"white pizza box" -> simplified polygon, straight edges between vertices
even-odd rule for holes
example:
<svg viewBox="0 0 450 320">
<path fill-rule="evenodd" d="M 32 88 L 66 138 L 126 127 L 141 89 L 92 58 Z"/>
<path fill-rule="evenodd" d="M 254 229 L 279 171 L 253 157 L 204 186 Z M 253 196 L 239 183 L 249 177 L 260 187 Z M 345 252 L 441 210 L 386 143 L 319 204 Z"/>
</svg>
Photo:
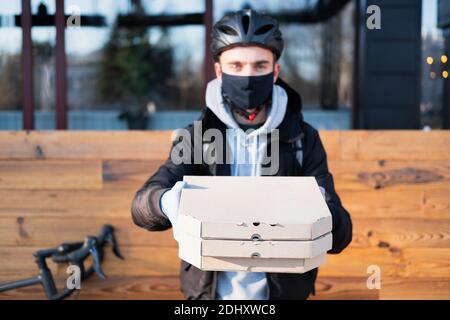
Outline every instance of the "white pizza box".
<svg viewBox="0 0 450 320">
<path fill-rule="evenodd" d="M 266 176 L 260 177 L 210 176 L 185 176 L 186 185 L 182 190 L 179 209 L 179 216 L 178 225 L 179 231 L 202 239 L 257 240 L 313 240 L 332 231 L 332 219 L 331 214 L 314 177 L 272 177 Z"/>
<path fill-rule="evenodd" d="M 255 241 L 249 240 L 230 240 L 208 239 L 203 239 L 189 235 L 190 234 L 180 233 L 181 246 L 187 250 L 195 250 L 195 253 L 202 256 L 217 257 L 261 258 L 259 259 L 270 258 L 312 258 L 325 252 L 331 249 L 332 245 L 332 234 L 328 233 L 314 240 L 305 241 L 289 240 L 278 240 L 274 241 L 270 240 L 259 240 Z"/>
<path fill-rule="evenodd" d="M 307 241 L 259 241 L 209 240 L 201 239 L 185 233 L 181 233 L 179 237 L 179 258 L 204 271 L 237 271 L 260 272 L 295 273 L 303 273 L 318 267 L 325 263 L 326 251 L 331 250 L 332 240 L 331 232 L 315 240 Z"/>
</svg>

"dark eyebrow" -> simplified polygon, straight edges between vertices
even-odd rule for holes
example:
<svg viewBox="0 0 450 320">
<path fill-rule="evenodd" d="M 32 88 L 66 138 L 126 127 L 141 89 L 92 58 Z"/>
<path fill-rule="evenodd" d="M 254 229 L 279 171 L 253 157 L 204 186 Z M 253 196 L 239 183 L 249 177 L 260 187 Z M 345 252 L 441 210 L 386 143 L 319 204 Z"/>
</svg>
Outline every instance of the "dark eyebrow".
<svg viewBox="0 0 450 320">
<path fill-rule="evenodd" d="M 268 64 L 271 62 L 267 60 L 259 60 L 251 63 L 254 65 L 257 65 Z M 237 61 L 231 61 L 226 64 L 232 65 L 235 64 L 243 64 L 241 63 L 243 62 L 235 60 Z"/>
</svg>

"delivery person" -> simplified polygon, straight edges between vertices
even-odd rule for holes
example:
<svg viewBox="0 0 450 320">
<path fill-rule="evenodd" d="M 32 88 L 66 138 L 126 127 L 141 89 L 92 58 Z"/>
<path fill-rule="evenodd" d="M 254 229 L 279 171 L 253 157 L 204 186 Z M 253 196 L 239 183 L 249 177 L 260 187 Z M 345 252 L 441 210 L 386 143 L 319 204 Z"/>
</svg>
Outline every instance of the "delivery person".
<svg viewBox="0 0 450 320">
<path fill-rule="evenodd" d="M 203 131 L 211 128 L 218 129 L 229 143 L 229 134 L 225 133 L 231 129 L 246 141 L 243 147 L 231 152 L 234 158 L 247 152 L 250 158 L 257 158 L 263 150 L 255 139 L 245 140 L 250 131 L 255 138 L 255 131 L 279 129 L 279 168 L 271 175 L 286 176 L 314 176 L 320 186 L 332 215 L 333 229 L 333 246 L 328 253 L 339 254 L 352 240 L 352 224 L 349 214 L 343 207 L 334 187 L 333 177 L 328 169 L 326 154 L 317 130 L 303 120 L 300 95 L 279 78 L 280 66 L 277 62 L 283 50 L 283 41 L 278 22 L 269 16 L 246 9 L 225 16 L 213 26 L 211 50 L 215 60 L 215 72 L 217 77 L 208 84 L 206 92 L 206 105 L 199 120 Z M 181 289 L 187 299 L 306 299 L 314 290 L 314 285 L 318 272 L 317 268 L 302 274 L 250 272 L 224 272 L 202 271 L 181 259 L 180 273 Z M 213 163 L 197 163 L 193 162 L 177 164 L 169 157 L 161 167 L 150 177 L 136 194 L 132 204 L 132 217 L 135 224 L 150 231 L 163 231 L 173 226 L 175 239 L 178 208 L 184 175 L 207 175 L 242 176 L 261 175 L 261 166 L 233 161 L 225 161 Z M 300 138 L 302 143 L 302 161 L 299 161 L 297 143 Z M 191 124 L 186 129 L 193 135 L 195 125 Z M 172 149 L 183 140 L 173 141 Z M 254 202 L 258 199 L 247 199 Z"/>
</svg>

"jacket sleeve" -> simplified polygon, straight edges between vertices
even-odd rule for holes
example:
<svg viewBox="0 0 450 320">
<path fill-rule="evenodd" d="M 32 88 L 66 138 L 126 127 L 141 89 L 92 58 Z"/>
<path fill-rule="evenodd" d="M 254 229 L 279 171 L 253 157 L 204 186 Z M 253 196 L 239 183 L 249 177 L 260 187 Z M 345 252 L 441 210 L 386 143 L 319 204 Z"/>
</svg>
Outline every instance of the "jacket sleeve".
<svg viewBox="0 0 450 320">
<path fill-rule="evenodd" d="M 333 227 L 332 231 L 333 239 L 332 249 L 328 253 L 334 254 L 339 253 L 348 246 L 352 239 L 352 225 L 351 218 L 347 210 L 343 207 L 339 197 L 335 190 L 333 178 L 332 174 L 328 171 L 327 156 L 317 130 L 305 123 L 306 132 L 305 133 L 304 153 L 303 172 L 304 176 L 314 176 L 320 186 L 325 189 L 326 201 L 332 215 L 332 221 Z"/>
<path fill-rule="evenodd" d="M 163 193 L 174 186 L 175 182 L 183 180 L 183 175 L 195 175 L 196 166 L 193 162 L 189 163 L 175 164 L 172 160 L 170 156 L 174 147 L 179 143 L 185 143 L 186 141 L 174 139 L 168 158 L 159 168 L 144 184 L 136 193 L 132 201 L 131 210 L 132 219 L 135 224 L 150 231 L 162 231 L 170 228 L 171 224 L 169 220 L 162 211 L 160 205 L 160 199 Z M 190 142 L 192 148 L 192 141 L 188 141 Z M 192 133 L 188 127 L 187 129 Z"/>
</svg>

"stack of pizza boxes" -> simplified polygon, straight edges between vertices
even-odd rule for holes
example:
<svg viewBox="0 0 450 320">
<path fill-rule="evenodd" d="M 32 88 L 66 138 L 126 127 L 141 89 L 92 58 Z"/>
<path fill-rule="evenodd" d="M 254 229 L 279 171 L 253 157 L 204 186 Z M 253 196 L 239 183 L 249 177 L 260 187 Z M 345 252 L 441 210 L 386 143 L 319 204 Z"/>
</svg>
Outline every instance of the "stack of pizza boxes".
<svg viewBox="0 0 450 320">
<path fill-rule="evenodd" d="M 326 252 L 332 248 L 332 219 L 331 214 L 314 177 L 271 177 L 185 176 L 186 185 L 181 194 L 177 232 L 179 236 L 179 257 L 189 263 L 204 271 L 238 271 L 304 273 L 325 263 Z"/>
</svg>

